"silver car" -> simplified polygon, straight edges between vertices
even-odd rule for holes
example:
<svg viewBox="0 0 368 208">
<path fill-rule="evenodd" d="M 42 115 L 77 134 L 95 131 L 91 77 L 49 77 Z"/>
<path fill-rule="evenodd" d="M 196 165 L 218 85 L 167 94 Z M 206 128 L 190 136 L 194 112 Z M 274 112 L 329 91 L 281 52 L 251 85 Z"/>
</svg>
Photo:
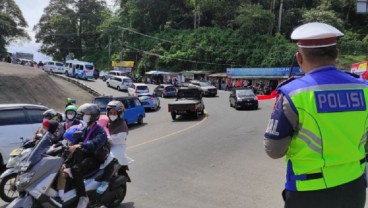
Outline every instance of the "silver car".
<svg viewBox="0 0 368 208">
<path fill-rule="evenodd" d="M 21 141 L 20 138 L 32 138 L 34 135 L 36 130 L 42 125 L 43 115 L 44 111 L 48 109 L 46 106 L 30 104 L 0 104 L 0 143 L 1 141 L 0 150 L 0 164 L 3 168 L 8 159 L 9 153 L 15 148 L 19 146 Z"/>
</svg>

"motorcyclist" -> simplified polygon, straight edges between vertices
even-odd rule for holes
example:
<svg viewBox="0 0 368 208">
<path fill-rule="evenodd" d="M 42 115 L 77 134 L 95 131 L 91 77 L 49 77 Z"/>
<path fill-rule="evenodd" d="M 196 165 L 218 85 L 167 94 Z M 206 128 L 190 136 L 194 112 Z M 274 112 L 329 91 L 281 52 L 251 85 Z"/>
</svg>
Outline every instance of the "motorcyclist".
<svg viewBox="0 0 368 208">
<path fill-rule="evenodd" d="M 77 107 L 74 105 L 70 105 L 65 108 L 65 114 L 64 131 L 66 131 L 70 127 L 75 125 L 79 125 L 81 123 L 79 119 L 77 117 Z"/>
<path fill-rule="evenodd" d="M 127 167 L 133 160 L 127 156 L 126 151 L 126 141 L 128 133 L 128 127 L 126 123 L 122 118 L 124 114 L 125 108 L 123 104 L 119 101 L 110 101 L 107 105 L 108 129 L 109 134 L 110 149 L 112 156 L 118 160 L 119 164 L 127 169 Z M 113 166 L 111 162 L 105 169 L 104 174 L 101 179 L 102 181 L 99 187 L 96 191 L 100 194 L 104 193 L 108 187 L 108 182 L 111 176 L 113 171 Z"/>
<path fill-rule="evenodd" d="M 62 136 L 64 132 L 63 125 L 61 122 L 62 120 L 62 115 L 55 110 L 53 109 L 47 109 L 43 114 L 43 119 L 42 126 L 38 129 L 36 131 L 34 137 L 34 141 L 36 144 L 38 140 L 42 138 L 42 137 L 47 131 L 48 125 L 49 125 L 48 121 L 55 120 L 53 121 L 57 121 L 59 126 L 54 133 L 53 133 L 56 138 L 55 142 L 56 141 L 58 141 L 62 139 Z"/>
<path fill-rule="evenodd" d="M 71 171 L 76 188 L 77 195 L 79 198 L 79 200 L 77 208 L 86 208 L 89 202 L 89 199 L 86 192 L 84 182 L 84 175 L 94 170 L 99 168 L 100 164 L 103 163 L 109 153 L 107 136 L 104 129 L 96 123 L 100 115 L 100 111 L 98 105 L 90 103 L 85 103 L 79 107 L 77 111 L 83 119 L 83 121 L 87 123 L 87 128 L 83 129 L 82 141 L 84 141 L 69 147 L 69 152 L 73 154 L 77 149 L 81 154 L 79 158 L 81 162 L 75 164 L 71 167 Z"/>
</svg>

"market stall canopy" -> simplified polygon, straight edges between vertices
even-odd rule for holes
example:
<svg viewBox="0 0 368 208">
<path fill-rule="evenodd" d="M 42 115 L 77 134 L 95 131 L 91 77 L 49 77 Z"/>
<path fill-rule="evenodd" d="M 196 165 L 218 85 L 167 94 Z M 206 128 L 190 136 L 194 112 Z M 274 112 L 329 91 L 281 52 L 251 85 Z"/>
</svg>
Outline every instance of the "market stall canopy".
<svg viewBox="0 0 368 208">
<path fill-rule="evenodd" d="M 303 76 L 303 71 L 299 68 L 301 67 L 291 67 L 293 68 L 287 67 L 281 67 L 277 68 L 228 68 L 226 73 L 229 78 L 247 79 L 248 78 L 267 78 L 271 79 L 276 78 L 287 78 L 290 76 L 288 75 L 295 76 Z"/>
<path fill-rule="evenodd" d="M 176 74 L 174 73 L 162 71 L 151 71 L 144 73 L 147 75 L 167 75 Z"/>
<path fill-rule="evenodd" d="M 227 76 L 227 74 L 225 73 L 213 73 L 215 74 L 210 74 L 209 77 L 213 77 L 226 78 Z"/>
</svg>

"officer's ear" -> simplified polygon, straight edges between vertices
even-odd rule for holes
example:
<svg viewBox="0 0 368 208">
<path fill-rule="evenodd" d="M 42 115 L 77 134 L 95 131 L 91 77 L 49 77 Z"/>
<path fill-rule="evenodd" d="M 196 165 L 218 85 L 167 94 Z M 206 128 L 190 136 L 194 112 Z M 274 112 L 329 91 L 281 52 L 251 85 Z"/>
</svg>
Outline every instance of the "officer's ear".
<svg viewBox="0 0 368 208">
<path fill-rule="evenodd" d="M 304 62 L 303 57 L 301 53 L 298 51 L 295 56 L 297 57 L 295 57 L 300 67 Z"/>
</svg>

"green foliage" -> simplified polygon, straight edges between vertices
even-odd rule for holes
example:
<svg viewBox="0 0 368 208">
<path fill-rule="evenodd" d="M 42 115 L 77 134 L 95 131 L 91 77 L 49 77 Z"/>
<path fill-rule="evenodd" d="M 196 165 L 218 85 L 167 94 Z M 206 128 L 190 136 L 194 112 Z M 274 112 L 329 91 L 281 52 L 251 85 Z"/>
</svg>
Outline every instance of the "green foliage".
<svg viewBox="0 0 368 208">
<path fill-rule="evenodd" d="M 26 21 L 23 16 L 22 12 L 17 5 L 14 0 L 2 0 L 0 3 L 0 53 L 4 54 L 6 51 L 5 47 L 11 43 L 17 41 L 18 39 L 22 39 L 27 41 L 31 40 L 25 29 L 28 26 Z"/>
<path fill-rule="evenodd" d="M 261 34 L 259 35 L 266 34 L 271 34 L 274 26 L 275 19 L 275 15 L 271 12 L 267 10 L 263 9 L 262 5 L 244 4 L 239 7 L 238 12 L 239 15 L 235 18 L 235 22 L 236 24 L 239 28 L 242 33 L 248 35 Z"/>
<path fill-rule="evenodd" d="M 321 22 L 332 25 L 333 26 L 341 30 L 344 28 L 344 22 L 337 16 L 335 12 L 321 9 L 312 9 L 307 11 L 306 11 L 303 16 L 303 19 L 305 23 L 310 22 Z"/>
</svg>

